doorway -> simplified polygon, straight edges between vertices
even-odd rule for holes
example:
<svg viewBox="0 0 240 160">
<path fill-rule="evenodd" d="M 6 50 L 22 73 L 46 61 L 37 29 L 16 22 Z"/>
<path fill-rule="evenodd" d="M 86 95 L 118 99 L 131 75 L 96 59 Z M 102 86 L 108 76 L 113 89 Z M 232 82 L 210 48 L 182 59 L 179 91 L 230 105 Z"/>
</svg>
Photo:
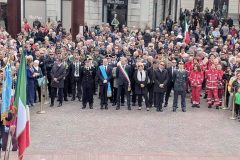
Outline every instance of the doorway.
<svg viewBox="0 0 240 160">
<path fill-rule="evenodd" d="M 127 0 L 109 1 L 110 0 L 106 1 L 107 0 L 103 1 L 103 16 L 102 21 L 109 24 L 113 29 L 115 27 L 112 25 L 111 24 L 113 20 L 115 15 L 116 15 L 116 18 L 119 22 L 118 29 L 121 30 L 123 25 L 127 25 L 127 17 L 128 5 Z"/>
<path fill-rule="evenodd" d="M 8 28 L 7 17 L 7 3 L 0 2 L 0 26 L 6 29 Z"/>
<path fill-rule="evenodd" d="M 214 0 L 214 4 L 213 8 L 216 13 L 217 11 L 218 16 L 224 18 L 226 18 L 228 15 L 229 1 L 230 0 Z"/>
</svg>

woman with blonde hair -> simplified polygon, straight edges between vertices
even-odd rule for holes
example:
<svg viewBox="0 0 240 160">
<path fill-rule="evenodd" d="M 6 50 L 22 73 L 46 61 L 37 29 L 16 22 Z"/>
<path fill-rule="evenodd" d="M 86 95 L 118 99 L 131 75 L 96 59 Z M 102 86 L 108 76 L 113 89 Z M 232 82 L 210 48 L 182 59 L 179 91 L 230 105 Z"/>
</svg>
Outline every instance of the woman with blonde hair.
<svg viewBox="0 0 240 160">
<path fill-rule="evenodd" d="M 26 56 L 27 64 L 26 71 L 27 69 L 27 105 L 31 106 L 35 106 L 32 104 L 34 103 L 35 89 L 35 76 L 36 78 L 39 74 L 40 73 L 36 73 L 34 72 L 33 63 L 33 57 L 31 56 Z"/>
</svg>

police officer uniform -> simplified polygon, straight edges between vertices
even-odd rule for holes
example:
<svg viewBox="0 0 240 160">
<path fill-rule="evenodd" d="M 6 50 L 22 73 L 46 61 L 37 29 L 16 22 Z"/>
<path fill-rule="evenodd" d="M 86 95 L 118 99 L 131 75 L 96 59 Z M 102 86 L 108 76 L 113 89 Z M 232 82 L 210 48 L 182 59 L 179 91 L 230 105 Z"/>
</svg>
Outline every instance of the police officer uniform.
<svg viewBox="0 0 240 160">
<path fill-rule="evenodd" d="M 185 112 L 186 112 L 186 82 L 188 77 L 187 75 L 187 71 L 183 69 L 179 69 L 174 73 L 173 77 L 174 85 L 174 93 L 173 108 L 173 112 L 176 112 L 177 107 L 178 103 L 178 95 L 181 95 L 181 103 L 182 111 Z M 179 65 L 183 65 L 184 63 L 181 61 L 180 60 Z"/>
<path fill-rule="evenodd" d="M 82 101 L 82 105 L 83 105 L 82 109 L 85 109 L 88 102 L 89 104 L 90 109 L 93 109 L 93 98 L 94 84 L 96 73 L 95 68 L 90 65 L 85 64 L 85 65 L 82 70 L 81 74 L 82 80 L 82 94 L 83 92 Z M 92 60 L 90 57 L 84 62 L 89 63 L 91 59 Z"/>
</svg>

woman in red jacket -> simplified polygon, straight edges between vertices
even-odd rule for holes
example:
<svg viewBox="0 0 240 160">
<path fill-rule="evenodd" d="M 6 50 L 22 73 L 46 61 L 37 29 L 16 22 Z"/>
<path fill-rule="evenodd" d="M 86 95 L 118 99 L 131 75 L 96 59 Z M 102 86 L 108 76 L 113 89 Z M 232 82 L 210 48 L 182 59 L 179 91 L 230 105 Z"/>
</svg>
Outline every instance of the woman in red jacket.
<svg viewBox="0 0 240 160">
<path fill-rule="evenodd" d="M 195 66 L 194 64 L 194 68 L 193 71 L 190 72 L 189 81 L 190 79 L 191 89 L 191 93 L 192 105 L 193 103 L 192 107 L 195 107 L 200 108 L 200 92 L 201 90 L 204 77 L 203 72 L 202 72 L 200 67 L 197 63 Z"/>
</svg>

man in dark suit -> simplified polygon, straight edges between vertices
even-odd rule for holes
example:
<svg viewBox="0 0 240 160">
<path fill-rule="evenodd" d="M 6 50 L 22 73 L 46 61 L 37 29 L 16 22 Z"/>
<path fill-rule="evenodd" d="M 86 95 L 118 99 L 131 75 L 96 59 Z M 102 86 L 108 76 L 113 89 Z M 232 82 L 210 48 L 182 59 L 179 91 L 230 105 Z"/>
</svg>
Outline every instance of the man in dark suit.
<svg viewBox="0 0 240 160">
<path fill-rule="evenodd" d="M 70 74 L 71 74 L 72 92 L 72 99 L 70 100 L 75 101 L 76 95 L 76 88 L 77 90 L 77 97 L 80 102 L 81 100 L 82 95 L 81 82 L 81 77 L 80 77 L 82 69 L 80 58 L 80 56 L 78 52 L 75 52 L 74 55 L 75 61 L 71 64 L 70 68 L 71 72 Z"/>
<path fill-rule="evenodd" d="M 164 94 L 166 91 L 167 84 L 168 80 L 168 73 L 166 69 L 165 68 L 165 64 L 162 60 L 159 65 L 159 69 L 155 70 L 153 74 L 154 86 L 154 92 L 156 97 L 155 104 L 154 104 L 157 109 L 157 112 L 163 112 L 162 106 L 164 95 Z"/>
<path fill-rule="evenodd" d="M 70 69 L 71 61 L 67 58 L 69 57 L 66 57 L 63 63 L 64 67 L 65 67 L 66 73 L 64 81 L 64 92 L 63 90 L 64 97 L 64 101 L 68 101 L 68 97 L 67 99 L 68 95 L 68 91 L 70 84 L 70 77 L 71 77 L 70 73 Z"/>
<path fill-rule="evenodd" d="M 108 98 L 107 94 L 108 90 L 108 86 L 112 77 L 112 70 L 110 66 L 108 65 L 108 61 L 105 57 L 105 59 L 103 59 L 103 65 L 99 66 L 98 69 L 97 73 L 98 81 L 100 88 L 100 95 L 101 103 L 100 101 L 101 109 L 104 109 L 104 105 L 105 105 L 105 109 L 108 109 Z M 104 75 L 106 72 L 106 76 Z"/>
<path fill-rule="evenodd" d="M 158 67 L 159 63 L 156 59 L 155 61 L 154 59 L 153 64 L 150 68 L 147 69 L 148 76 L 150 81 L 147 85 L 148 92 L 149 96 L 148 94 L 149 98 L 148 97 L 149 101 L 149 107 L 151 108 L 154 103 L 155 97 L 153 90 L 154 92 L 154 82 L 153 77 L 154 69 L 155 71 Z"/>
<path fill-rule="evenodd" d="M 131 68 L 128 64 L 127 66 L 127 59 L 124 57 L 122 57 L 119 64 L 118 65 L 116 71 L 116 75 L 118 88 L 117 97 L 117 105 L 116 110 L 119 110 L 120 108 L 120 97 L 123 91 L 125 91 L 126 97 L 127 95 L 127 100 L 128 110 L 131 110 L 130 101 L 131 82 L 130 79 L 131 79 L 130 75 L 132 75 L 131 72 Z"/>
<path fill-rule="evenodd" d="M 59 103 L 58 107 L 62 106 L 63 96 L 64 80 L 66 74 L 66 70 L 62 62 L 64 62 L 63 61 L 62 57 L 58 57 L 55 64 L 54 65 L 51 71 L 51 79 L 52 77 L 51 86 L 51 103 L 50 107 L 52 107 L 54 106 L 54 102 L 58 89 L 58 95 Z"/>
<path fill-rule="evenodd" d="M 170 94 L 174 86 L 173 77 L 174 73 L 177 69 L 176 64 L 177 66 L 177 62 L 174 58 L 171 63 L 172 63 L 172 66 L 168 68 L 167 68 L 169 80 L 168 81 L 166 90 L 165 101 L 164 107 L 167 107 L 169 98 L 170 96 Z"/>
</svg>

